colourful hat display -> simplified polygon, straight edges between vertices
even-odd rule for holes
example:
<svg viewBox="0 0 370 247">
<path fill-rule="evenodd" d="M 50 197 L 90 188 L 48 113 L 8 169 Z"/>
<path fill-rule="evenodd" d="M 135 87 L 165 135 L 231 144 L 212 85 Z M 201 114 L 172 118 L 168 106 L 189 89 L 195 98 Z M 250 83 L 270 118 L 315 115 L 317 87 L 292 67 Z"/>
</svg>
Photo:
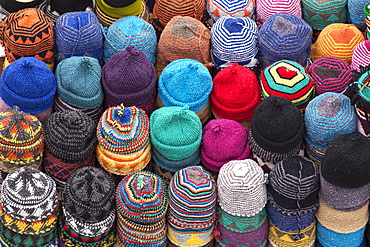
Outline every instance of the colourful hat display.
<svg viewBox="0 0 370 247">
<path fill-rule="evenodd" d="M 296 16 L 300 18 L 302 18 L 302 13 L 301 0 L 262 0 L 260 1 L 256 1 L 256 14 L 257 12 L 256 20 L 258 27 L 262 27 L 263 24 L 268 18 L 276 13 L 282 13 L 291 14 Z"/>
<path fill-rule="evenodd" d="M 254 15 L 256 8 L 256 2 L 252 0 L 234 1 L 226 0 L 228 1 L 214 0 L 208 0 L 207 2 L 206 9 L 210 17 L 215 21 L 217 21 L 221 16 L 225 16 L 225 15 L 239 18 L 240 17 L 248 17 L 252 18 Z"/>
</svg>

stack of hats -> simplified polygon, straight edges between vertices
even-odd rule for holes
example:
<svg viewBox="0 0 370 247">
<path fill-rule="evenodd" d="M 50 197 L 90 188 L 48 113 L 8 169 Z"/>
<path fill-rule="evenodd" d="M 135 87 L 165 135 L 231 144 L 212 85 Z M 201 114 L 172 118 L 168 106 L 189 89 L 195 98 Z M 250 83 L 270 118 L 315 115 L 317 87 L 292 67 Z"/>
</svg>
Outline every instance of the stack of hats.
<svg viewBox="0 0 370 247">
<path fill-rule="evenodd" d="M 13 106 L 18 106 L 21 111 L 33 114 L 43 122 L 45 121 L 52 112 L 57 86 L 56 77 L 46 64 L 38 59 L 33 57 L 23 57 L 10 64 L 3 72 L 0 79 L 0 107 L 1 111 L 5 111 L 10 110 Z"/>
<path fill-rule="evenodd" d="M 64 184 L 73 171 L 82 166 L 91 166 L 95 165 L 95 149 L 97 144 L 96 133 L 96 121 L 92 120 L 89 116 L 82 112 L 78 111 L 60 111 L 50 115 L 45 124 L 45 149 L 44 168 L 47 173 L 60 184 Z"/>
<path fill-rule="evenodd" d="M 215 67 L 220 70 L 231 65 L 233 63 L 238 63 L 238 64 L 251 69 L 255 68 L 258 64 L 259 60 L 258 37 L 258 27 L 254 20 L 248 17 L 240 17 L 240 18 L 224 15 L 218 19 L 211 29 L 211 56 Z"/>
<path fill-rule="evenodd" d="M 40 171 L 30 167 L 21 167 L 12 172 L 4 179 L 1 189 L 0 222 L 0 242 L 1 246 L 21 246 L 25 247 L 44 246 L 58 246 L 55 243 L 59 238 L 57 227 L 58 218 L 60 207 L 58 200 L 55 182 L 48 176 Z"/>
<path fill-rule="evenodd" d="M 268 18 L 276 13 L 282 13 L 291 14 L 296 16 L 302 19 L 302 15 L 301 0 L 262 0 L 256 2 L 256 8 L 257 16 L 256 21 L 258 26 L 261 27 Z"/>
<path fill-rule="evenodd" d="M 168 190 L 163 181 L 155 174 L 145 171 L 137 171 L 123 178 L 116 189 L 116 201 L 118 221 L 118 243 L 122 246 L 154 246 L 159 247 L 166 246 L 167 242 L 167 229 L 166 216 L 168 205 Z"/>
<path fill-rule="evenodd" d="M 213 89 L 210 95 L 211 107 L 212 111 L 216 118 L 231 119 L 249 126 L 255 110 L 261 102 L 261 87 L 258 81 L 255 73 L 251 70 L 233 62 L 232 66 L 231 66 L 219 71 L 213 79 Z"/>
<path fill-rule="evenodd" d="M 150 138 L 153 146 L 152 151 L 153 158 L 156 166 L 159 166 L 165 172 L 169 171 L 173 173 L 181 169 L 191 166 L 198 165 L 200 162 L 200 146 L 202 138 L 202 125 L 197 115 L 187 107 L 170 106 L 158 109 L 154 111 L 150 118 Z M 162 177 L 168 183 L 171 177 Z"/>
<path fill-rule="evenodd" d="M 26 8 L 10 14 L 3 22 L 1 30 L 0 41 L 5 50 L 6 60 L 4 63 L 4 67 L 22 57 L 35 57 L 48 64 L 52 69 L 54 66 L 54 29 L 53 24 L 49 17 L 41 10 L 34 8 Z"/>
<path fill-rule="evenodd" d="M 347 5 L 348 0 L 323 0 L 325 1 L 317 0 L 302 0 L 301 2 L 302 6 L 303 18 L 313 29 L 318 30 L 323 30 L 327 26 L 333 23 L 347 23 L 348 16 L 348 12 Z"/>
<path fill-rule="evenodd" d="M 370 150 L 370 140 L 357 132 L 352 132 L 354 133 L 341 135 L 335 138 L 329 145 L 320 165 L 321 183 L 321 187 L 319 192 L 320 202 L 316 215 L 318 221 L 317 236 L 317 241 L 324 246 L 366 246 L 361 244 L 365 237 L 365 230 L 367 222 L 369 218 L 370 174 L 368 167 L 370 160 L 368 154 Z"/>
<path fill-rule="evenodd" d="M 269 236 L 270 246 L 300 247 L 315 246 L 316 230 L 316 224 L 315 211 L 318 205 L 318 193 L 320 181 L 319 178 L 319 168 L 314 162 L 302 156 L 296 155 L 286 158 L 275 165 L 269 175 L 267 210 L 270 224 L 269 231 Z"/>
<path fill-rule="evenodd" d="M 95 1 L 91 0 L 51 0 L 47 2 L 49 3 L 46 8 L 45 12 L 50 18 L 54 23 L 56 23 L 59 17 L 64 14 L 68 12 L 88 11 L 92 11 L 94 9 Z"/>
<path fill-rule="evenodd" d="M 188 106 L 190 110 L 196 113 L 203 124 L 210 118 L 211 112 L 209 97 L 213 87 L 212 77 L 208 69 L 202 64 L 196 60 L 192 59 L 179 59 L 172 62 L 167 66 L 165 67 L 160 76 L 158 82 L 158 93 L 156 103 L 157 108 L 167 106 Z"/>
<path fill-rule="evenodd" d="M 201 153 L 201 161 L 204 166 L 211 171 L 218 172 L 222 166 L 232 160 L 243 160 L 252 157 L 249 145 L 249 129 L 236 121 L 227 119 L 213 119 L 205 125 L 202 132 Z"/>
<path fill-rule="evenodd" d="M 156 58 L 157 40 L 155 31 L 152 25 L 144 20 L 136 16 L 128 16 L 119 19 L 112 24 L 108 29 L 105 35 L 103 56 L 104 62 L 108 62 L 113 55 L 118 52 L 123 50 L 129 46 L 133 46 L 137 49 L 142 51 L 154 65 Z"/>
<path fill-rule="evenodd" d="M 45 11 L 49 2 L 46 0 L 34 0 L 28 1 L 8 0 L 1 0 L 0 3 L 0 19 L 1 23 L 10 13 L 13 13 L 23 9 L 30 8 L 35 8 L 40 10 Z"/>
<path fill-rule="evenodd" d="M 209 15 L 215 23 L 221 16 L 230 16 L 239 18 L 242 17 L 248 17 L 253 18 L 256 8 L 256 2 L 252 0 L 244 0 L 238 1 L 226 0 L 207 0 L 207 2 L 206 9 Z"/>
<path fill-rule="evenodd" d="M 216 183 L 212 176 L 200 166 L 190 166 L 176 172 L 169 186 L 169 208 L 167 217 L 168 221 L 168 238 L 174 246 L 190 247 L 197 246 L 209 246 L 213 241 L 213 233 L 216 221 L 216 204 L 217 200 Z"/>
<path fill-rule="evenodd" d="M 312 79 L 315 86 L 315 92 L 317 96 L 326 92 L 330 92 L 341 93 L 348 88 L 352 81 L 352 70 L 348 63 L 338 57 L 322 57 L 314 61 L 309 67 L 307 71 L 309 75 Z"/>
<path fill-rule="evenodd" d="M 98 144 L 96 150 L 97 159 L 101 166 L 109 172 L 118 175 L 126 175 L 132 172 L 144 169 L 150 161 L 151 157 L 151 146 L 149 134 L 149 120 L 147 114 L 142 110 L 134 106 L 132 107 L 125 107 L 122 105 L 106 109 L 98 122 L 97 131 Z"/>
<path fill-rule="evenodd" d="M 297 153 L 303 155 L 304 151 L 302 146 L 304 134 L 305 132 L 304 119 L 298 108 L 289 100 L 275 95 L 271 95 L 262 101 L 262 103 L 258 106 L 252 119 L 249 138 L 250 146 L 254 159 L 256 159 L 258 163 L 268 173 L 276 163 L 284 159 Z"/>
<path fill-rule="evenodd" d="M 314 98 L 315 92 L 314 87 L 314 83 L 310 76 L 306 73 L 306 69 L 298 63 L 293 61 L 287 60 L 281 60 L 272 64 L 267 67 L 262 71 L 260 79 L 262 91 L 262 95 L 265 99 L 271 95 L 274 95 L 285 98 L 289 100 L 303 112 L 310 101 Z"/>
<path fill-rule="evenodd" d="M 124 50 L 120 51 L 113 55 L 109 61 L 103 66 L 101 76 L 102 87 L 105 95 L 104 104 L 106 108 L 116 106 L 123 103 L 126 106 L 135 106 L 142 109 L 149 115 L 151 114 L 155 107 L 156 85 L 156 73 L 153 65 L 143 51 L 137 49 L 132 46 L 128 46 Z"/>
<path fill-rule="evenodd" d="M 339 135 L 351 133 L 356 130 L 356 118 L 354 109 L 348 97 L 342 94 L 331 92 L 327 92 L 315 97 L 307 106 L 304 118 L 306 129 L 305 138 L 304 136 L 306 146 L 307 156 L 318 164 L 320 163 L 330 142 Z"/>
<path fill-rule="evenodd" d="M 268 225 L 267 214 L 265 206 L 267 201 L 266 187 L 267 177 L 257 163 L 251 159 L 237 160 L 230 161 L 221 167 L 217 181 L 218 195 L 218 200 L 219 204 L 217 217 L 218 221 L 218 228 L 219 234 L 216 239 L 219 246 L 223 247 L 230 246 L 258 246 L 262 247 L 267 245 Z"/>
<path fill-rule="evenodd" d="M 86 246 L 97 247 L 103 246 L 110 247 L 116 242 L 116 227 L 115 220 L 116 216 L 115 205 L 115 184 L 111 176 L 103 169 L 91 166 L 85 166 L 77 169 L 69 176 L 65 185 L 62 195 L 62 213 L 59 220 L 60 236 L 60 247 Z"/>
<path fill-rule="evenodd" d="M 311 47 L 313 30 L 303 19 L 292 14 L 276 13 L 271 16 L 265 21 L 260 30 L 258 37 L 262 66 L 265 67 L 277 61 L 285 59 L 294 61 L 306 67 L 306 65 L 310 57 L 310 51 Z"/>
<path fill-rule="evenodd" d="M 44 131 L 42 123 L 34 116 L 20 111 L 16 105 L 11 111 L 0 111 L 0 169 L 2 173 L 10 173 L 21 167 L 31 167 L 36 169 L 40 168 L 43 160 L 44 142 Z"/>
<path fill-rule="evenodd" d="M 363 35 L 359 29 L 353 24 L 334 23 L 325 27 L 320 33 L 316 41 L 311 48 L 311 58 L 314 62 L 318 58 L 330 56 L 339 58 L 345 61 L 349 64 L 351 64 L 352 57 L 355 47 L 361 42 L 365 40 Z"/>
<path fill-rule="evenodd" d="M 76 111 L 80 111 L 85 113 L 93 119 L 98 121 L 104 109 L 102 104 L 104 97 L 101 81 L 101 68 L 97 59 L 92 57 L 82 56 L 84 57 L 74 56 L 61 61 L 58 65 L 55 72 L 57 81 L 57 94 L 53 107 L 55 112 L 65 110 Z"/>
<path fill-rule="evenodd" d="M 102 60 L 103 50 L 103 36 L 100 24 L 95 14 L 91 11 L 86 11 L 82 12 L 69 12 L 64 14 L 59 17 L 55 25 L 55 33 L 56 57 L 57 63 L 64 59 L 73 56 L 87 56 L 97 58 L 102 65 L 103 59 Z"/>
<path fill-rule="evenodd" d="M 362 72 L 362 68 L 364 68 L 369 67 L 370 63 L 370 40 L 366 40 L 359 43 L 358 43 L 353 52 L 352 57 L 351 65 L 351 69 L 356 71 L 358 72 Z"/>
<path fill-rule="evenodd" d="M 365 23 L 364 12 L 364 8 L 367 3 L 369 3 L 369 1 L 365 0 L 348 0 L 347 6 L 348 10 L 349 23 L 357 25 L 357 26 L 366 24 Z"/>
</svg>

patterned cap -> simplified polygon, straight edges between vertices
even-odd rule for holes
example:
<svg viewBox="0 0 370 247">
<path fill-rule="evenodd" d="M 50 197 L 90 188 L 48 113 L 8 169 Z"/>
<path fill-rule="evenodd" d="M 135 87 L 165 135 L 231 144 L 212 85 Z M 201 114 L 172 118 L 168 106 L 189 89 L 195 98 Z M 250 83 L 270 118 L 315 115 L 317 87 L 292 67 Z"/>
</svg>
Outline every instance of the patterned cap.
<svg viewBox="0 0 370 247">
<path fill-rule="evenodd" d="M 256 162 L 251 159 L 247 159 L 245 160 L 234 160 L 227 163 L 221 167 L 217 180 L 218 190 L 218 200 L 219 204 L 224 211 L 230 214 L 238 216 L 247 216 L 249 217 L 257 214 L 264 208 L 267 201 L 266 187 L 267 177 L 260 166 Z"/>
<path fill-rule="evenodd" d="M 258 0 L 260 1 L 256 1 L 256 9 L 257 17 L 256 19 L 257 25 L 261 28 L 264 23 L 268 18 L 276 13 L 282 13 L 291 14 L 296 16 L 302 19 L 302 15 L 301 0 Z"/>
<path fill-rule="evenodd" d="M 2 47 L 4 47 L 7 60 L 11 63 L 20 58 L 32 56 L 46 63 L 50 64 L 54 62 L 54 30 L 52 21 L 46 15 L 43 11 L 35 8 L 27 8 L 10 14 L 4 21 L 2 27 L 0 38 Z"/>
<path fill-rule="evenodd" d="M 285 98 L 289 100 L 303 112 L 307 105 L 314 97 L 315 90 L 314 89 L 314 83 L 310 76 L 306 72 L 305 68 L 298 63 L 293 61 L 285 60 L 281 60 L 272 64 L 265 68 L 261 74 L 260 80 L 262 89 L 262 95 L 265 99 L 271 95 L 274 95 Z"/>
<path fill-rule="evenodd" d="M 156 59 L 157 39 L 156 35 L 155 30 L 151 24 L 140 18 L 136 16 L 128 16 L 119 19 L 112 24 L 109 28 L 105 36 L 104 47 L 104 61 L 108 62 L 113 55 L 129 46 L 133 46 L 137 49 L 143 51 L 150 61 L 154 64 Z"/>
<path fill-rule="evenodd" d="M 82 221 L 82 222 L 95 223 L 103 220 L 107 218 L 115 208 L 115 185 L 113 179 L 102 169 L 91 166 L 85 166 L 77 169 L 69 176 L 66 183 L 62 194 L 63 202 L 63 207 L 74 217 Z"/>
<path fill-rule="evenodd" d="M 347 6 L 348 12 L 349 23 L 351 23 L 357 25 L 365 24 L 364 11 L 364 6 L 370 2 L 366 0 L 348 0 Z"/>
<path fill-rule="evenodd" d="M 30 167 L 21 167 L 13 172 L 9 173 L 2 183 L 1 192 L 2 195 L 1 200 L 3 210 L 12 217 L 28 222 L 35 222 L 46 218 L 53 213 L 58 203 L 56 184 L 51 178 L 40 171 Z"/>
<path fill-rule="evenodd" d="M 347 88 L 352 81 L 352 72 L 351 68 L 348 63 L 341 59 L 336 57 L 321 57 L 323 58 L 316 59 L 309 67 L 307 72 L 311 77 L 314 83 L 316 95 L 318 95 L 327 92 L 333 92 L 340 93 L 347 89 Z"/>
<path fill-rule="evenodd" d="M 217 21 L 221 16 L 225 16 L 225 15 L 239 18 L 242 17 L 248 17 L 253 18 L 256 6 L 256 1 L 254 0 L 242 0 L 238 1 L 224 0 L 207 0 L 207 2 L 206 9 L 210 17 L 215 21 Z"/>
<path fill-rule="evenodd" d="M 361 67 L 367 67 L 370 63 L 370 40 L 366 40 L 357 44 L 353 52 L 352 57 L 351 68 L 352 70 L 356 70 L 357 72 L 361 72 Z"/>
<path fill-rule="evenodd" d="M 255 21 L 248 17 L 242 17 L 238 18 L 225 15 L 219 18 L 217 22 L 211 27 L 211 57 L 215 67 L 220 70 L 231 65 L 233 63 L 238 63 L 238 64 L 251 69 L 255 68 L 258 64 L 258 29 Z"/>
<path fill-rule="evenodd" d="M 360 30 L 353 24 L 334 23 L 325 27 L 320 33 L 316 41 L 311 48 L 311 59 L 314 61 L 319 58 L 324 57 L 331 56 L 339 58 L 344 60 L 349 64 L 351 64 L 352 56 L 355 48 L 360 42 L 364 41 L 364 37 Z"/>
<path fill-rule="evenodd" d="M 304 66 L 306 65 L 310 57 L 310 53 L 313 30 L 304 20 L 292 14 L 276 13 L 266 20 L 260 30 L 258 37 L 260 53 L 264 68 L 265 67 L 277 61 L 285 59 L 294 61 Z"/>
</svg>

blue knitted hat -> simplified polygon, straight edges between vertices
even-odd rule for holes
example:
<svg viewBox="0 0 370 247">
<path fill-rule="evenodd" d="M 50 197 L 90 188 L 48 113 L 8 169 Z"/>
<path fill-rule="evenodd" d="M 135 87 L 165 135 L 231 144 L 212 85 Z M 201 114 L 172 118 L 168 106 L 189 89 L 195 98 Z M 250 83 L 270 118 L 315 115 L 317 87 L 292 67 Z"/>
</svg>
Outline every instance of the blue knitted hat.
<svg viewBox="0 0 370 247">
<path fill-rule="evenodd" d="M 90 56 L 96 58 L 102 63 L 103 39 L 103 33 L 99 22 L 93 11 L 82 11 L 80 12 L 67 12 L 59 17 L 55 25 L 55 40 L 57 53 L 56 58 L 58 62 L 66 58 L 73 56 Z"/>
<path fill-rule="evenodd" d="M 364 8 L 367 3 L 369 3 L 369 1 L 367 0 L 348 0 L 347 7 L 348 5 L 349 23 L 351 23 L 357 25 L 362 23 L 365 24 L 364 12 Z"/>
<path fill-rule="evenodd" d="M 265 67 L 277 61 L 285 59 L 297 62 L 304 66 L 305 66 L 310 57 L 310 49 L 313 31 L 311 27 L 302 19 L 292 14 L 276 13 L 268 18 L 261 28 L 258 37 L 260 53 L 264 68 Z"/>
<path fill-rule="evenodd" d="M 33 57 L 22 57 L 9 65 L 3 72 L 0 81 L 0 97 L 10 107 L 18 106 L 20 110 L 29 113 L 39 113 L 45 111 L 53 106 L 57 85 L 55 76 L 48 66 L 42 61 Z"/>
<path fill-rule="evenodd" d="M 57 88 L 57 93 L 63 102 L 82 109 L 92 109 L 97 108 L 102 104 L 104 95 L 103 94 L 102 86 L 100 81 L 101 77 L 101 68 L 97 59 L 90 57 L 80 57 L 74 56 L 61 61 L 56 68 Z"/>
<path fill-rule="evenodd" d="M 248 17 L 243 17 L 239 18 L 227 16 L 221 16 L 211 28 L 211 56 L 214 64 L 217 69 L 222 69 L 229 66 L 233 63 L 237 63 L 247 68 L 252 69 L 258 65 L 258 44 L 257 40 L 258 36 L 258 27 L 254 20 Z"/>
<path fill-rule="evenodd" d="M 201 63 L 192 59 L 179 59 L 172 62 L 164 68 L 159 78 L 158 85 L 158 95 L 165 106 L 188 106 L 190 110 L 197 112 L 205 106 L 209 100 L 209 96 L 212 90 L 213 84 L 211 75 L 207 68 Z"/>
<path fill-rule="evenodd" d="M 133 46 L 135 48 L 144 52 L 144 53 L 154 65 L 156 58 L 157 39 L 156 34 L 154 27 L 143 19 L 136 16 L 129 16 L 120 18 L 116 21 L 109 27 L 105 36 L 104 47 L 104 61 L 107 62 L 110 60 L 111 56 L 129 46 Z"/>
</svg>

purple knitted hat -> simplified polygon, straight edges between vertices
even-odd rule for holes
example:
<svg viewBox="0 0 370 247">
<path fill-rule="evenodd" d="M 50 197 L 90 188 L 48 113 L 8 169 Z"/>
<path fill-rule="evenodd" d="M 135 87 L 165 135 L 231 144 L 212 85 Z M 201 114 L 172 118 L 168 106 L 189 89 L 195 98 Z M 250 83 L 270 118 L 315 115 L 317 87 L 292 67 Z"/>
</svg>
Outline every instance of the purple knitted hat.
<svg viewBox="0 0 370 247">
<path fill-rule="evenodd" d="M 222 165 L 232 160 L 241 160 L 251 158 L 251 154 L 248 140 L 249 136 L 249 129 L 243 125 L 233 120 L 225 119 L 213 119 L 204 126 L 203 130 L 201 148 L 201 157 L 203 165 L 210 170 L 217 172 L 219 171 Z"/>
<path fill-rule="evenodd" d="M 362 67 L 366 67 L 370 65 L 370 40 L 367 40 L 360 42 L 355 48 L 353 52 L 351 65 L 351 69 L 359 72 L 361 71 L 360 69 L 361 65 Z"/>
</svg>

